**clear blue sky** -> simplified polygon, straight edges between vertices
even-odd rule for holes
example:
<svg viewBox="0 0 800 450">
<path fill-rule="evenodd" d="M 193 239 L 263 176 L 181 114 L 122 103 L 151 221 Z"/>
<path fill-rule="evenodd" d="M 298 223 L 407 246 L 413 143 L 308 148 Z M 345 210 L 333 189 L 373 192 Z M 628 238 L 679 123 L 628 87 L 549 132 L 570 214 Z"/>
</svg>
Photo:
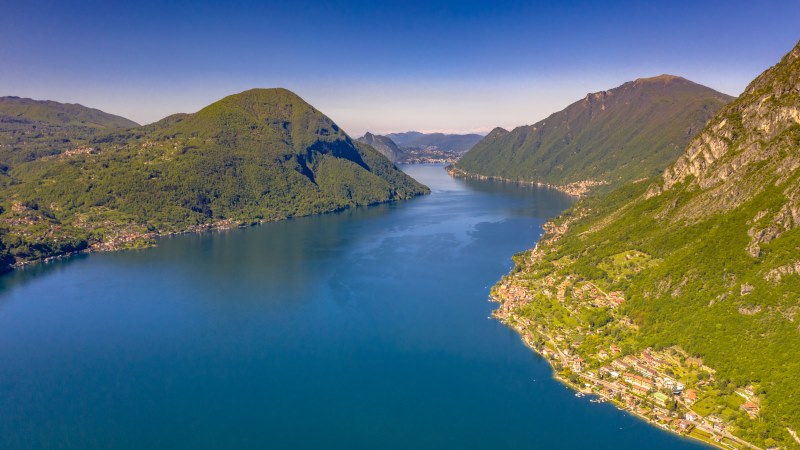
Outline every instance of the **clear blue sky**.
<svg viewBox="0 0 800 450">
<path fill-rule="evenodd" d="M 608 89 L 635 78 L 667 73 L 680 75 L 729 94 L 738 95 L 752 78 L 774 63 L 800 39 L 800 1 L 589 2 L 415 1 L 259 2 L 89 2 L 0 0 L 0 94 L 79 103 L 148 123 L 175 112 L 191 112 L 226 95 L 254 87 L 286 87 L 298 93 L 356 137 L 365 131 L 384 132 L 411 130 L 487 131 L 496 126 L 510 127 L 532 123 L 582 97 L 585 93 Z"/>
</svg>

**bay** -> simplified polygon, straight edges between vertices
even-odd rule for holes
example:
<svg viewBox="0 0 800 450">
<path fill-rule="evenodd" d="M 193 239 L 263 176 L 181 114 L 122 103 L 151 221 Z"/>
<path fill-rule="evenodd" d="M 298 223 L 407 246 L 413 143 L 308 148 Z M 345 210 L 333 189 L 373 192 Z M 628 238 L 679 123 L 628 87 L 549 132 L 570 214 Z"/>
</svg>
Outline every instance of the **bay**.
<svg viewBox="0 0 800 450">
<path fill-rule="evenodd" d="M 234 230 L 162 238 L 155 249 L 85 255 L 25 269 L 0 277 L 0 448 L 140 449 L 145 448 L 282 448 L 403 449 L 407 448 L 656 449 L 704 448 L 701 444 L 658 430 L 608 404 L 590 404 L 553 380 L 549 365 L 523 345 L 516 333 L 488 317 L 496 305 L 487 302 L 490 287 L 511 268 L 511 255 L 533 246 L 544 222 L 570 205 L 571 200 L 558 192 L 533 187 L 449 178 L 441 165 L 404 166 L 404 170 L 433 189 L 431 195 L 409 201 Z"/>
</svg>

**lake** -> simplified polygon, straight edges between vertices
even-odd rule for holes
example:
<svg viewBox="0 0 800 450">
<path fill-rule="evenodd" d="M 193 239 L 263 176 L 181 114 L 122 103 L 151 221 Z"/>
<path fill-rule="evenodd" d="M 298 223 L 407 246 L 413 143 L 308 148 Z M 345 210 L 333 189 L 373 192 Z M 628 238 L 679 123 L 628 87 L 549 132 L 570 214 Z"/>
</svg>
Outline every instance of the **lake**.
<svg viewBox="0 0 800 450">
<path fill-rule="evenodd" d="M 145 448 L 464 449 L 509 448 L 552 449 L 677 449 L 706 447 L 657 429 L 607 404 L 592 404 L 553 380 L 549 364 L 523 345 L 518 334 L 488 317 L 497 305 L 487 302 L 490 287 L 512 267 L 511 255 L 534 246 L 544 221 L 571 205 L 571 200 L 558 192 L 526 186 L 449 178 L 442 166 L 422 165 L 402 168 L 432 189 L 431 195 L 408 201 L 242 229 L 165 238 L 154 249 L 85 255 L 28 268 L 0 277 L 0 448 L 141 449 Z"/>
</svg>

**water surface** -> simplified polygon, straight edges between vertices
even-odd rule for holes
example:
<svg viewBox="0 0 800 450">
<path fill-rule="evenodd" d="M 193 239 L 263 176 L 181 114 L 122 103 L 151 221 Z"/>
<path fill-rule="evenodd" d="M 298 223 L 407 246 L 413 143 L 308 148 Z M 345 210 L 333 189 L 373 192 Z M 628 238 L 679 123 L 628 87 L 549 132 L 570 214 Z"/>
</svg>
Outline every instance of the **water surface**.
<svg viewBox="0 0 800 450">
<path fill-rule="evenodd" d="M 157 248 L 140 251 L 85 255 L 0 276 L 0 448 L 92 448 L 101 449 L 196 448 L 483 449 L 487 448 L 576 449 L 599 448 L 632 449 L 700 448 L 699 444 L 659 431 L 609 405 L 590 404 L 551 379 L 550 366 L 524 346 L 516 333 L 488 317 L 495 305 L 486 302 L 490 286 L 511 268 L 511 255 L 534 245 L 544 221 L 566 208 L 571 200 L 556 192 L 530 187 L 449 178 L 441 166 L 407 166 L 403 169 L 432 188 L 432 195 L 405 202 L 230 231 L 181 236 L 161 240 Z"/>
</svg>

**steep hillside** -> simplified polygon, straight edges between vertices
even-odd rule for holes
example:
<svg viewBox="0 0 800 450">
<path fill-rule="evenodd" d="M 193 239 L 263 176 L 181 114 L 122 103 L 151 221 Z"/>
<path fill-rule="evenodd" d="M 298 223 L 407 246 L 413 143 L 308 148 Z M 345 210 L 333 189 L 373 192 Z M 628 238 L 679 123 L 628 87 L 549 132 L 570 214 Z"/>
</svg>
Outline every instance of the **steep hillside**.
<svg viewBox="0 0 800 450">
<path fill-rule="evenodd" d="M 455 165 L 456 174 L 478 175 L 564 187 L 580 184 L 590 187 L 603 184 L 609 189 L 640 178 L 656 175 L 678 157 L 687 143 L 719 108 L 731 100 L 729 96 L 676 76 L 662 75 L 657 77 L 639 79 L 610 90 L 594 93 L 535 124 L 516 128 L 511 131 L 496 129 L 482 140 Z"/>
<path fill-rule="evenodd" d="M 57 154 L 85 143 L 96 134 L 115 129 L 138 127 L 138 124 L 127 119 L 77 104 L 66 104 L 50 101 L 41 101 L 16 97 L 0 97 L 0 168 L 36 159 L 40 157 Z"/>
<path fill-rule="evenodd" d="M 671 417 L 694 420 L 689 426 L 741 448 L 740 438 L 762 447 L 800 448 L 796 433 L 800 430 L 800 293 L 800 43 L 777 64 L 755 79 L 738 99 L 721 109 L 686 147 L 681 157 L 658 178 L 627 185 L 604 198 L 585 200 L 552 223 L 538 247 L 517 258 L 518 267 L 494 292 L 503 305 L 497 314 L 528 336 L 532 345 L 543 353 L 554 353 L 554 364 L 565 378 L 582 384 L 592 372 L 606 382 L 590 380 L 600 391 L 631 388 L 629 382 L 646 383 L 634 377 L 612 378 L 616 370 L 640 371 L 657 390 L 667 379 L 682 383 L 688 389 L 675 397 L 669 388 L 667 415 L 656 408 L 664 399 L 653 394 L 620 394 L 620 403 L 672 427 Z"/>
<path fill-rule="evenodd" d="M 387 158 L 392 162 L 397 162 L 402 154 L 402 150 L 389 138 L 385 136 L 377 135 L 368 132 L 357 140 L 360 142 L 365 143 L 371 146 Z"/>
<path fill-rule="evenodd" d="M 395 168 L 393 164 L 369 146 L 351 140 L 335 123 L 294 94 L 284 89 L 255 89 L 225 98 L 193 114 L 176 114 L 148 126 L 97 136 L 88 145 L 12 167 L 7 174 L 15 181 L 0 187 L 3 211 L 0 215 L 0 238 L 17 263 L 92 246 L 101 249 L 139 245 L 155 235 L 214 226 L 228 226 L 333 211 L 351 207 L 408 198 L 427 192 L 426 188 Z"/>
</svg>

